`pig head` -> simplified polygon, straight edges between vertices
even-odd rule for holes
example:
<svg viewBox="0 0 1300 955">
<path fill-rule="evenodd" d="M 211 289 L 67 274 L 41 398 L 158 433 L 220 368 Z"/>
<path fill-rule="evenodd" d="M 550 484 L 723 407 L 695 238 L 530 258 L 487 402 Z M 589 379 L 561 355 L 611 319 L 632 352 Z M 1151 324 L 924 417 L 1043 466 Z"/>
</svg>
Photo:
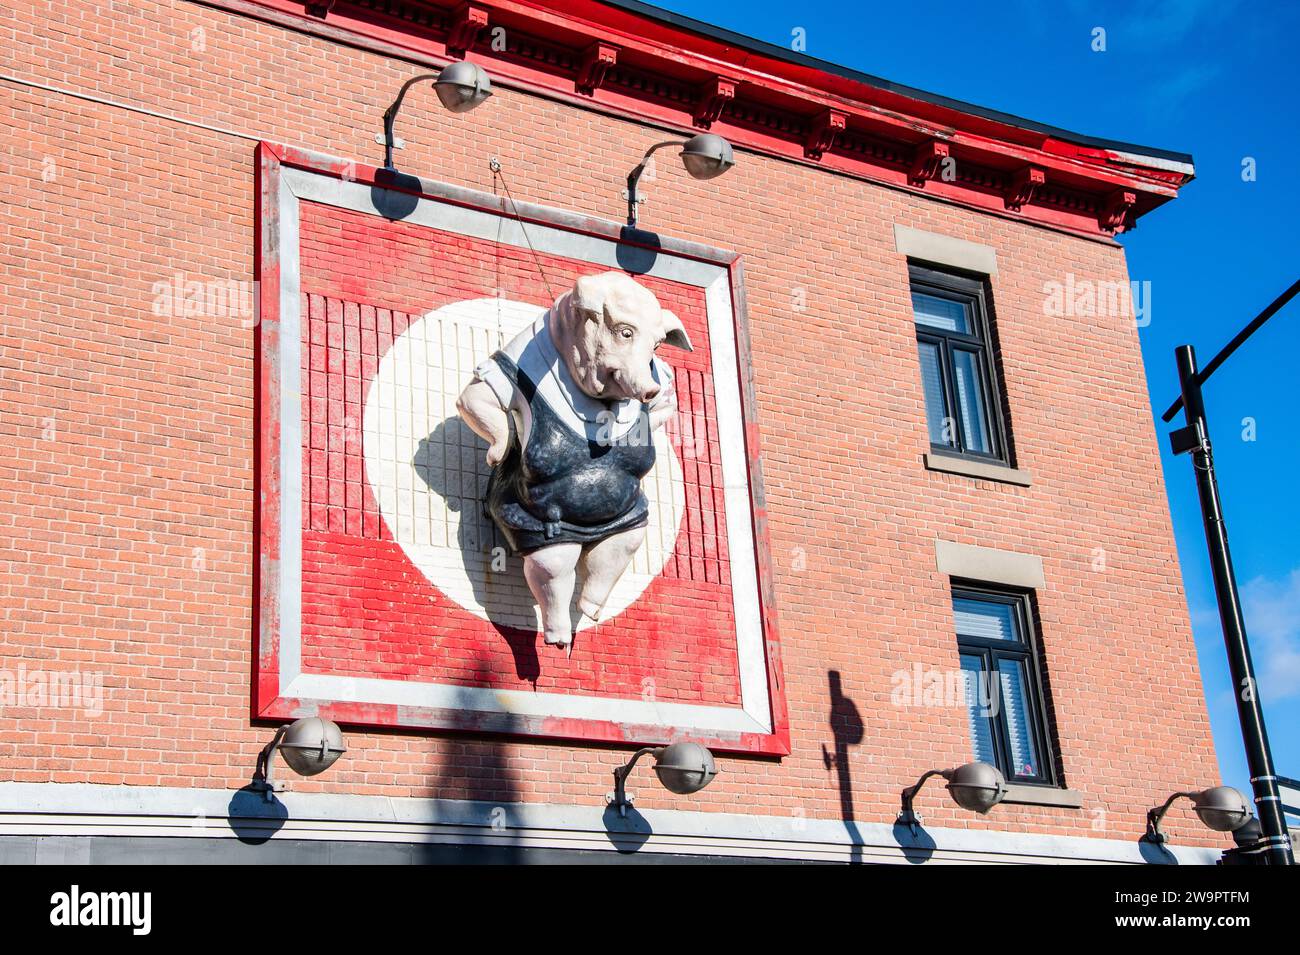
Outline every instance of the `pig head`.
<svg viewBox="0 0 1300 955">
<path fill-rule="evenodd" d="M 652 375 L 651 364 L 656 348 L 662 343 L 692 351 L 692 345 L 678 316 L 660 306 L 654 294 L 622 272 L 608 272 L 579 278 L 571 291 L 557 300 L 551 312 L 550 335 L 575 384 L 587 395 L 602 400 L 634 399 L 652 403 L 662 388 Z"/>
</svg>

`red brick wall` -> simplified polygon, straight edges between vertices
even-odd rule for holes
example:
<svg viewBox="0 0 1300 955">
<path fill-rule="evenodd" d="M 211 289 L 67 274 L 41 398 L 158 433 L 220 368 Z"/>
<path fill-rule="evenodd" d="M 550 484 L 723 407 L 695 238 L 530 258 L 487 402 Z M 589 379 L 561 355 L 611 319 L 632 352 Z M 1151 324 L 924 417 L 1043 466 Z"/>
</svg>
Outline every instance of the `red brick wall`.
<svg viewBox="0 0 1300 955">
<path fill-rule="evenodd" d="M 1075 277 L 1126 281 L 1122 250 L 791 164 L 744 154 L 732 173 L 705 186 L 662 160 L 642 215 L 649 228 L 744 253 L 793 751 L 786 759 L 727 759 L 715 784 L 688 801 L 646 785 L 638 805 L 887 822 L 896 813 L 898 792 L 924 770 L 970 759 L 964 711 L 892 707 L 890 674 L 902 668 L 956 666 L 948 581 L 934 569 L 934 537 L 1043 555 L 1048 584 L 1036 597 L 1064 780 L 1085 795 L 1084 810 L 1001 806 L 983 820 L 952 808 L 938 792 L 921 797 L 927 824 L 1128 838 L 1140 834 L 1145 810 L 1172 790 L 1218 779 L 1170 527 L 1136 332 L 1126 317 L 1047 318 L 1042 285 Z M 156 315 L 154 282 L 252 279 L 253 141 L 0 80 L 1 223 L 0 431 L 10 451 L 0 469 L 0 595 L 6 612 L 0 647 L 4 667 L 102 672 L 105 704 L 98 719 L 46 707 L 0 710 L 0 780 L 232 787 L 245 783 L 269 729 L 250 726 L 254 332 L 241 315 Z M 189 3 L 134 0 L 96 5 L 26 2 L 0 10 L 0 72 L 263 138 L 373 162 L 378 117 L 411 66 Z M 925 471 L 920 459 L 927 446 L 905 262 L 894 250 L 895 222 L 996 246 L 1000 269 L 991 286 L 1018 463 L 1034 475 L 1029 489 Z M 412 94 L 402 116 L 400 165 L 434 179 L 490 190 L 489 156 L 499 156 L 516 198 L 619 219 L 624 171 L 662 132 L 505 89 L 472 115 L 447 115 L 424 89 Z M 347 759 L 301 790 L 598 804 L 624 751 L 410 732 L 350 733 Z M 848 755 L 849 797 L 822 755 L 855 730 L 831 724 L 828 672 L 838 670 L 863 727 Z M 1170 827 L 1185 844 L 1215 841 L 1183 815 Z"/>
</svg>

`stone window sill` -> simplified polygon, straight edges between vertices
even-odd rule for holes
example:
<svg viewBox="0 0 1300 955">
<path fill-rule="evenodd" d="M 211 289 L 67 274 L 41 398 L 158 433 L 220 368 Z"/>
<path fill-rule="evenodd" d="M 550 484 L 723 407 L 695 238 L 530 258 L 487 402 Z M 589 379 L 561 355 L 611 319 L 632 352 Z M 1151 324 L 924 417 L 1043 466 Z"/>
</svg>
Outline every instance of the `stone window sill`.
<svg viewBox="0 0 1300 955">
<path fill-rule="evenodd" d="M 930 470 L 995 481 L 1025 487 L 1031 486 L 1031 478 L 1028 472 L 994 463 L 934 453 L 925 453 L 924 458 L 925 467 Z"/>
<path fill-rule="evenodd" d="M 1081 808 L 1083 804 L 1083 795 L 1078 791 L 1041 786 L 1035 786 L 1011 783 L 1007 785 L 1007 792 L 1002 802 L 1009 804 L 1045 806 L 1064 808 Z"/>
</svg>

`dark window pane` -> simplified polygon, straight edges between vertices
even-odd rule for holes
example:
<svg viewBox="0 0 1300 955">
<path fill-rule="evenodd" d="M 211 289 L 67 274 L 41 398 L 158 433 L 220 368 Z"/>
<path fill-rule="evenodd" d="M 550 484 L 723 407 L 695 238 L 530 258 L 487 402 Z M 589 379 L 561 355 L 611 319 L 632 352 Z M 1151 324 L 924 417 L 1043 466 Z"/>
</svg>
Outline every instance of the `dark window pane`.
<svg viewBox="0 0 1300 955">
<path fill-rule="evenodd" d="M 1029 704 L 1026 698 L 1027 690 L 1023 661 L 1002 659 L 999 663 L 1002 697 L 1001 703 L 1005 711 L 1005 721 L 1013 773 L 1022 776 L 1038 776 L 1040 769 L 1029 714 Z"/>
<path fill-rule="evenodd" d="M 938 345 L 922 341 L 918 345 L 923 382 L 929 437 L 931 444 L 953 446 L 955 441 L 951 426 L 946 427 L 946 413 L 940 355 Z"/>
<path fill-rule="evenodd" d="M 918 324 L 961 334 L 970 334 L 970 323 L 968 313 L 968 307 L 965 303 L 920 292 L 912 291 L 912 298 L 915 320 Z"/>
<path fill-rule="evenodd" d="M 988 423 L 980 381 L 978 356 L 974 353 L 963 349 L 954 349 L 952 353 L 957 393 L 957 407 L 962 426 L 965 450 L 987 454 L 992 452 Z"/>
<path fill-rule="evenodd" d="M 965 695 L 974 760 L 997 764 L 994 746 L 990 707 L 990 701 L 994 686 L 988 673 L 984 669 L 981 657 L 977 655 L 961 654 L 961 667 L 965 684 Z"/>
<path fill-rule="evenodd" d="M 983 298 L 977 284 L 966 277 L 950 276 L 917 266 L 911 268 L 911 299 L 919 345 L 926 402 L 927 426 L 931 447 L 961 454 L 1006 460 L 1006 437 L 1002 429 L 1000 392 L 991 372 Z"/>
<path fill-rule="evenodd" d="M 1005 603 L 954 597 L 954 617 L 958 636 L 1011 641 L 1020 641 L 1014 606 Z"/>
</svg>

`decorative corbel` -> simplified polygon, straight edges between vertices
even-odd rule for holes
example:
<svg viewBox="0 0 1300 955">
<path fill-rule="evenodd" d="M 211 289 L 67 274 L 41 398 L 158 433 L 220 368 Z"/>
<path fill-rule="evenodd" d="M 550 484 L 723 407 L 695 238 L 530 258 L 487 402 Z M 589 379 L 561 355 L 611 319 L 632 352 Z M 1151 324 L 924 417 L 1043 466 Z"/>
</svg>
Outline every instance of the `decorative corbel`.
<svg viewBox="0 0 1300 955">
<path fill-rule="evenodd" d="M 1106 232 L 1112 234 L 1131 230 L 1135 224 L 1134 210 L 1136 205 L 1136 192 L 1120 189 L 1110 194 L 1105 200 L 1101 207 L 1098 218 L 1101 229 Z"/>
<path fill-rule="evenodd" d="M 584 50 L 576 81 L 576 88 L 579 93 L 590 96 L 603 85 L 608 69 L 617 63 L 618 48 L 611 44 L 599 41 L 593 43 Z"/>
<path fill-rule="evenodd" d="M 446 45 L 448 55 L 461 59 L 473 46 L 480 31 L 488 25 L 488 9 L 469 3 L 463 3 L 451 14 L 449 30 Z"/>
<path fill-rule="evenodd" d="M 847 121 L 847 113 L 828 108 L 811 120 L 805 144 L 805 157 L 815 161 L 820 161 L 825 151 L 830 149 L 838 135 L 846 129 Z"/>
<path fill-rule="evenodd" d="M 1011 176 L 1007 191 L 1004 195 L 1004 202 L 1007 209 L 1014 212 L 1020 212 L 1023 206 L 1030 203 L 1038 189 L 1045 184 L 1046 178 L 1045 170 L 1031 166 L 1025 166 Z"/>
<path fill-rule="evenodd" d="M 908 183 L 916 187 L 924 187 L 926 182 L 938 177 L 944 162 L 950 158 L 950 148 L 948 143 L 930 139 L 916 148 L 908 174 Z"/>
<path fill-rule="evenodd" d="M 734 99 L 737 84 L 735 80 L 720 76 L 714 76 L 700 88 L 700 98 L 693 115 L 694 124 L 707 130 L 720 116 L 727 103 Z"/>
</svg>

